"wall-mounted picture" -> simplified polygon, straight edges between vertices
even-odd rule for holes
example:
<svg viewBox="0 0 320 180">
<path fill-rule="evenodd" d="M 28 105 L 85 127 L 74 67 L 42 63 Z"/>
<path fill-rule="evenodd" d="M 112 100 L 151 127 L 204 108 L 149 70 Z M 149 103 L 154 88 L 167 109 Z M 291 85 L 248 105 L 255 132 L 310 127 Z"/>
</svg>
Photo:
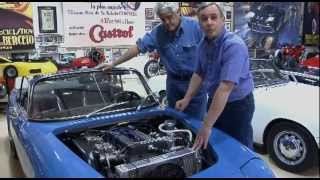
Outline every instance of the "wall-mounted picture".
<svg viewBox="0 0 320 180">
<path fill-rule="evenodd" d="M 232 12 L 230 11 L 226 11 L 226 20 L 231 20 L 232 18 Z"/>
<path fill-rule="evenodd" d="M 145 8 L 145 16 L 146 20 L 154 20 L 155 18 L 154 11 L 153 13 L 153 8 Z"/>
<path fill-rule="evenodd" d="M 39 27 L 39 32 L 42 33 L 57 33 L 57 22 L 56 11 L 56 7 L 48 6 L 39 6 L 38 9 Z"/>
</svg>

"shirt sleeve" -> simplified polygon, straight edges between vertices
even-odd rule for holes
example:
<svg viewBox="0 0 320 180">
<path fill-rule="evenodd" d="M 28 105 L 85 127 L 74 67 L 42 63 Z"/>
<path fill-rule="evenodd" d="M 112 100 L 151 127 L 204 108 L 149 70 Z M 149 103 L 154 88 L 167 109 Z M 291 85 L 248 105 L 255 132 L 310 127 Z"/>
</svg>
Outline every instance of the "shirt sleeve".
<svg viewBox="0 0 320 180">
<path fill-rule="evenodd" d="M 245 45 L 238 43 L 233 43 L 226 47 L 226 48 L 222 57 L 222 67 L 220 77 L 220 81 L 229 81 L 234 82 L 236 86 L 237 85 L 239 84 L 239 80 L 241 76 L 242 70 L 243 72 L 243 67 L 246 63 L 244 62 L 248 61 L 248 50 Z"/>
<path fill-rule="evenodd" d="M 156 36 L 156 32 L 157 30 L 155 29 L 150 32 L 146 33 L 143 37 L 144 38 L 139 38 L 136 43 L 140 53 L 152 52 L 155 49 L 157 49 Z"/>
<path fill-rule="evenodd" d="M 203 73 L 204 71 L 201 64 L 202 64 L 200 56 L 200 47 L 202 45 L 199 45 L 198 47 L 197 45 L 196 56 L 196 67 L 194 73 L 197 73 L 202 79 L 203 77 Z"/>
<path fill-rule="evenodd" d="M 198 23 L 196 25 L 196 35 L 197 41 L 195 42 L 200 43 L 204 37 L 204 33 L 201 29 Z"/>
</svg>

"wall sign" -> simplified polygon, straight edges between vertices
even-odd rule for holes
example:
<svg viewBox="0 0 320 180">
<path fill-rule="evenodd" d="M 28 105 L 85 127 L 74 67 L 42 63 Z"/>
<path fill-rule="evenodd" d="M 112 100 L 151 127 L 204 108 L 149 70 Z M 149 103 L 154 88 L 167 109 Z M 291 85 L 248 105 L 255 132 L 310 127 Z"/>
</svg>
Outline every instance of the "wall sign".
<svg viewBox="0 0 320 180">
<path fill-rule="evenodd" d="M 32 10 L 32 6 L 30 2 L 0 2 L 0 51 L 24 50 L 29 49 L 34 49 L 34 38 L 33 29 Z"/>
<path fill-rule="evenodd" d="M 122 2 L 80 2 L 76 3 L 72 2 L 63 2 L 63 8 L 65 40 L 64 45 L 66 47 L 83 47 L 106 46 L 113 46 L 131 45 L 135 44 L 138 38 L 143 37 L 146 31 L 145 23 L 146 13 L 148 13 L 147 17 L 152 19 L 152 14 L 150 14 L 150 9 L 145 8 L 153 8 L 153 5 L 145 2 L 130 2 L 126 3 Z"/>
<path fill-rule="evenodd" d="M 39 27 L 39 32 L 42 33 L 57 33 L 57 20 L 56 11 L 56 7 L 43 6 L 39 6 L 38 9 Z"/>
</svg>

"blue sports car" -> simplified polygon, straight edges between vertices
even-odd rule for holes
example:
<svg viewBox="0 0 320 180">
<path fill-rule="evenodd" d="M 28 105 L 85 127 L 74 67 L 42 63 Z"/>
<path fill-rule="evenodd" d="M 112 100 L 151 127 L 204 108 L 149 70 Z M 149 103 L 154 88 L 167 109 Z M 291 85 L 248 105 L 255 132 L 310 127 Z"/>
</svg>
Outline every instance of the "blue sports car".
<svg viewBox="0 0 320 180">
<path fill-rule="evenodd" d="M 23 171 L 27 177 L 102 177 L 111 178 L 120 177 L 212 177 L 274 177 L 273 173 L 263 160 L 250 150 L 234 139 L 217 129 L 214 129 L 207 150 L 195 150 L 191 148 L 198 130 L 201 126 L 201 122 L 173 109 L 161 107 L 157 97 L 153 95 L 142 75 L 134 69 L 127 69 L 117 68 L 107 72 L 92 69 L 35 77 L 31 79 L 23 77 L 16 80 L 16 85 L 9 98 L 7 118 L 11 150 L 20 161 Z"/>
</svg>

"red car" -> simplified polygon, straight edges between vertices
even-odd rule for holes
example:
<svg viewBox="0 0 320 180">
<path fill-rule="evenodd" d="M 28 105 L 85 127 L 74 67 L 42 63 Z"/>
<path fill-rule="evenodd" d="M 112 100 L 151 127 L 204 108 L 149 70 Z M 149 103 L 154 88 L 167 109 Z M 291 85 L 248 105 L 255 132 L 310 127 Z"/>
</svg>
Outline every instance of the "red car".
<svg viewBox="0 0 320 180">
<path fill-rule="evenodd" d="M 304 68 L 314 68 L 318 69 L 320 68 L 319 63 L 319 52 L 310 52 L 306 50 L 304 46 L 300 45 L 296 46 L 285 46 L 283 47 L 275 53 L 275 62 L 277 66 L 281 69 L 285 69 Z"/>
<path fill-rule="evenodd" d="M 101 63 L 102 63 L 106 60 L 104 54 L 102 50 L 98 49 L 92 49 L 88 54 L 87 56 L 83 57 L 76 58 L 71 61 L 71 67 L 76 69 L 80 68 L 85 67 L 91 68 L 96 66 Z"/>
<path fill-rule="evenodd" d="M 286 56 L 290 56 L 296 60 L 298 60 L 303 54 L 305 50 L 305 47 L 300 45 L 296 45 L 298 46 L 286 46 L 282 48 L 283 50 L 283 55 Z"/>
<path fill-rule="evenodd" d="M 306 59 L 302 59 L 300 62 L 300 65 L 310 68 L 310 67 L 313 68 L 318 68 L 318 69 L 320 68 L 320 64 L 319 53 L 315 54 L 317 55 L 311 56 L 307 55 Z M 310 52 L 309 54 L 311 54 Z"/>
</svg>

